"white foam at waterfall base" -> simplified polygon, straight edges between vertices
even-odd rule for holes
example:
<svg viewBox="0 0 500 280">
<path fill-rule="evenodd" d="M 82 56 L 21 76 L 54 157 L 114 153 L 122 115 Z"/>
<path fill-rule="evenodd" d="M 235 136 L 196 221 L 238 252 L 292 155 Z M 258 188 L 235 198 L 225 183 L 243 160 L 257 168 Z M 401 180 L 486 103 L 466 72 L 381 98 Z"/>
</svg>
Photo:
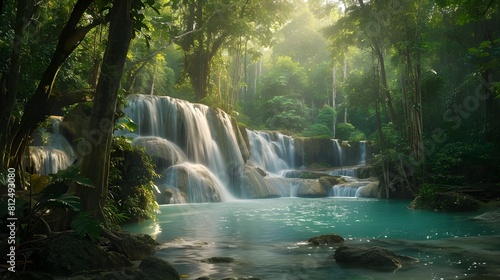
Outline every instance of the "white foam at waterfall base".
<svg viewBox="0 0 500 280">
<path fill-rule="evenodd" d="M 172 193 L 171 202 L 176 203 L 191 203 L 214 202 L 227 201 L 234 200 L 234 198 L 227 190 L 221 181 L 203 165 L 190 163 L 182 163 L 168 168 L 165 173 L 165 182 L 163 190 L 160 187 L 160 191 L 164 191 L 168 188 L 173 188 L 177 190 Z"/>
</svg>

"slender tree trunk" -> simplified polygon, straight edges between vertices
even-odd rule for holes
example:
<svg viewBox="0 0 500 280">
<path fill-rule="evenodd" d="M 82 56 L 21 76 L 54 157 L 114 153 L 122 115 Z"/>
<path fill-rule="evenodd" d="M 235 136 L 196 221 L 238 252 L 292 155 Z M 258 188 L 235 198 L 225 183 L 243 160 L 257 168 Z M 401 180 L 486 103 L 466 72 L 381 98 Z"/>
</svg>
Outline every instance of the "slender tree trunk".
<svg viewBox="0 0 500 280">
<path fill-rule="evenodd" d="M 17 5 L 16 18 L 14 26 L 14 38 L 10 58 L 9 71 L 3 74 L 0 78 L 0 106 L 1 110 L 0 115 L 0 139 L 1 147 L 7 148 L 2 154 L 2 163 L 6 163 L 8 159 L 3 157 L 8 157 L 8 153 L 5 152 L 8 150 L 7 144 L 8 140 L 7 138 L 8 132 L 11 128 L 13 111 L 16 100 L 18 90 L 19 74 L 20 66 L 21 50 L 25 29 L 29 22 L 34 8 L 34 2 L 29 0 L 19 0 Z"/>
<path fill-rule="evenodd" d="M 382 89 L 384 93 L 389 111 L 391 121 L 395 127 L 395 128 L 399 127 L 393 106 L 390 92 L 388 88 L 387 77 L 386 73 L 385 60 L 384 55 L 378 43 L 376 43 L 375 46 L 375 51 L 379 62 L 380 70 L 380 77 L 382 85 Z"/>
<path fill-rule="evenodd" d="M 110 154 L 110 149 L 113 136 L 113 132 L 117 102 L 118 92 L 126 58 L 126 57 L 133 34 L 133 22 L 130 16 L 131 0 L 114 0 L 110 15 L 110 23 L 107 47 L 104 55 L 102 68 L 96 91 L 96 95 L 89 123 L 89 129 L 86 134 L 90 136 L 87 140 L 90 145 L 90 149 L 85 156 L 82 161 L 81 169 L 83 174 L 93 181 L 96 186 L 94 189 L 77 188 L 77 194 L 81 197 L 83 209 L 91 213 L 100 221 L 105 222 L 104 215 L 102 210 L 106 201 L 109 172 Z"/>
</svg>

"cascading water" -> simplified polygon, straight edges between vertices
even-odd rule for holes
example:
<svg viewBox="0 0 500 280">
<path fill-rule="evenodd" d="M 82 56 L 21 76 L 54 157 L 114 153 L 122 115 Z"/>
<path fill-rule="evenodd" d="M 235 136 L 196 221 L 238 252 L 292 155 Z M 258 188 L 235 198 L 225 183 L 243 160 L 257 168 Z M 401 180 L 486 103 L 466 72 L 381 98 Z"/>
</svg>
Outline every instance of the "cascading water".
<svg viewBox="0 0 500 280">
<path fill-rule="evenodd" d="M 338 139 L 332 139 L 333 143 L 333 149 L 334 153 L 335 163 L 336 166 L 343 167 L 343 163 L 342 156 L 343 158 L 342 148 L 340 144 Z"/>
<path fill-rule="evenodd" d="M 29 148 L 30 156 L 30 163 L 33 173 L 42 174 L 44 175 L 56 173 L 61 170 L 68 168 L 76 158 L 75 152 L 66 138 L 61 134 L 60 127 L 60 123 L 63 121 L 61 117 L 54 116 L 50 117 L 51 125 L 50 129 L 46 130 L 44 129 L 40 130 L 42 141 L 39 146 L 32 146 Z"/>
<path fill-rule="evenodd" d="M 249 139 L 251 151 L 251 160 L 259 167 L 276 174 L 283 170 L 293 168 L 295 155 L 294 140 L 292 137 L 277 133 L 270 134 L 270 133 L 259 131 L 255 131 L 247 130 L 247 134 Z"/>
<path fill-rule="evenodd" d="M 334 185 L 329 192 L 329 196 L 336 197 L 356 197 L 356 198 L 361 196 L 363 187 L 369 184 L 367 183 L 369 182 L 363 182 L 355 181 L 353 182 L 344 184 Z"/>
<path fill-rule="evenodd" d="M 366 141 L 361 141 L 359 142 L 360 156 L 360 160 L 358 164 L 358 165 L 362 166 L 366 165 Z"/>
<path fill-rule="evenodd" d="M 147 141 L 140 138 L 134 141 L 135 144 L 147 147 L 157 147 L 165 157 L 173 157 L 162 166 L 169 169 L 158 171 L 164 173 L 166 180 L 159 185 L 164 185 L 162 192 L 168 187 L 180 190 L 185 196 L 185 201 L 177 197 L 172 201 L 191 202 L 205 202 L 229 199 L 228 195 L 219 195 L 223 193 L 228 194 L 229 186 L 233 184 L 242 170 L 244 163 L 243 157 L 239 147 L 236 133 L 237 129 L 233 125 L 229 116 L 220 110 L 212 110 L 207 106 L 199 104 L 193 104 L 186 101 L 164 96 L 163 97 L 147 95 L 129 95 L 128 100 L 128 105 L 125 109 L 125 114 L 137 124 L 137 133 L 141 136 L 149 136 Z M 173 180 L 172 177 L 179 177 L 179 172 L 188 174 L 188 180 Z M 194 189 L 206 195 L 197 196 L 189 190 Z M 213 191 L 220 198 L 206 194 Z M 207 178 L 218 178 L 216 183 Z M 152 152 L 152 157 L 159 154 L 156 152 Z M 152 146 L 146 142 L 155 142 Z M 184 163 L 186 161 L 193 165 L 188 165 Z M 205 191 L 199 190 L 205 187 Z M 205 167 L 203 172 L 201 166 Z"/>
<path fill-rule="evenodd" d="M 133 145 L 142 146 L 153 159 L 158 173 L 163 175 L 163 179 L 156 182 L 159 192 L 157 198 L 160 203 L 183 203 L 214 202 L 231 200 L 235 195 L 239 198 L 261 198 L 298 196 L 305 197 L 325 197 L 330 186 L 318 179 L 306 179 L 299 175 L 286 178 L 282 175 L 295 168 L 296 151 L 294 138 L 280 133 L 247 130 L 240 130 L 230 116 L 222 111 L 199 104 L 193 104 L 186 101 L 164 96 L 138 95 L 129 95 L 128 104 L 124 111 L 137 125 L 135 134 L 122 131 L 117 133 L 134 137 Z M 343 154 L 342 148 L 337 140 L 333 140 L 334 154 L 337 161 L 336 166 L 344 166 L 343 156 L 350 163 L 355 155 L 359 161 L 359 154 Z"/>
</svg>

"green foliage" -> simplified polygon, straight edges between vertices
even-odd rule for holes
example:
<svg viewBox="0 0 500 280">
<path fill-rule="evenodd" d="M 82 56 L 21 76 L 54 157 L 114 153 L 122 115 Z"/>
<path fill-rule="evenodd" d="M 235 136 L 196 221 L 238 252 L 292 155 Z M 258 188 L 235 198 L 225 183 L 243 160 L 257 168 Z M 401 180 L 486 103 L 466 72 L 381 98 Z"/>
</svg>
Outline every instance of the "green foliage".
<svg viewBox="0 0 500 280">
<path fill-rule="evenodd" d="M 479 207 L 479 202 L 471 197 L 458 192 L 444 192 L 438 187 L 433 185 L 425 184 L 421 188 L 418 195 L 410 205 L 411 208 L 416 209 L 424 209 L 436 211 L 452 212 L 467 211 L 476 211 Z"/>
<path fill-rule="evenodd" d="M 151 161 L 150 157 L 146 155 L 144 149 L 131 146 L 129 142 L 123 137 L 115 137 L 112 145 L 109 187 L 109 193 L 110 199 L 105 208 L 106 216 L 110 224 L 121 224 L 127 220 L 136 221 L 154 218 L 158 206 L 153 192 L 155 189 L 153 181 L 158 175 L 154 172 L 154 166 Z"/>
<path fill-rule="evenodd" d="M 114 130 L 121 130 L 133 132 L 137 129 L 137 124 L 134 123 L 129 117 L 125 116 L 122 117 L 116 121 Z"/>
<path fill-rule="evenodd" d="M 298 63 L 294 61 L 289 57 L 278 57 L 276 62 L 269 71 L 269 72 L 261 76 L 260 85 L 260 93 L 264 101 L 265 102 L 277 96 L 287 96 L 291 98 L 297 98 L 303 95 L 308 83 L 307 78 L 307 73 L 303 67 Z"/>
<path fill-rule="evenodd" d="M 74 229 L 76 234 L 81 238 L 89 237 L 92 241 L 97 242 L 99 238 L 101 231 L 101 225 L 90 213 L 86 212 L 79 212 L 77 216 L 73 219 L 70 226 Z"/>
<path fill-rule="evenodd" d="M 435 153 L 429 156 L 429 172 L 432 180 L 441 184 L 456 185 L 463 185 L 472 184 L 481 181 L 497 177 L 498 167 L 492 164 L 494 161 L 494 145 L 491 143 L 480 143 L 460 142 L 460 141 L 446 144 L 438 149 Z"/>
<path fill-rule="evenodd" d="M 331 138 L 331 129 L 323 124 L 312 124 L 305 130 L 301 132 L 301 136 L 308 137 L 316 137 L 321 136 Z"/>
<path fill-rule="evenodd" d="M 59 182 L 70 181 L 78 183 L 80 185 L 87 187 L 94 188 L 95 186 L 93 182 L 89 179 L 81 174 L 80 169 L 74 166 L 72 166 L 66 169 L 62 170 L 61 170 L 56 173 L 51 175 L 53 183 L 54 182 Z"/>
<path fill-rule="evenodd" d="M 322 108 L 318 111 L 318 115 L 316 119 L 316 123 L 321 124 L 331 129 L 333 127 L 333 123 L 336 115 L 336 113 L 335 109 L 328 105 L 324 104 Z"/>
<path fill-rule="evenodd" d="M 352 124 L 348 123 L 340 123 L 336 125 L 336 133 L 335 138 L 343 140 L 348 140 L 353 132 L 355 132 L 356 129 L 355 128 Z"/>
<path fill-rule="evenodd" d="M 351 142 L 358 142 L 366 140 L 366 135 L 364 133 L 357 129 L 353 130 L 355 131 L 352 131 L 349 137 L 348 141 Z"/>
<path fill-rule="evenodd" d="M 265 111 L 265 115 L 267 118 L 265 122 L 267 127 L 274 130 L 291 130 L 297 132 L 303 130 L 309 120 L 307 119 L 309 114 L 309 108 L 299 100 L 289 98 L 285 96 L 276 96 L 267 102 Z"/>
<path fill-rule="evenodd" d="M 22 242 L 28 241 L 33 239 L 35 234 L 44 233 L 49 233 L 51 229 L 46 220 L 54 212 L 58 210 L 70 211 L 80 213 L 82 207 L 80 197 L 68 192 L 70 184 L 78 183 L 82 187 L 94 187 L 92 183 L 86 178 L 85 178 L 75 169 L 61 170 L 56 174 L 52 174 L 48 176 L 46 181 L 42 182 L 43 186 L 39 187 L 40 191 L 35 193 L 35 191 L 29 193 L 29 196 L 21 196 L 16 198 L 16 212 L 19 223 L 19 236 Z M 86 231 L 91 239 L 95 240 L 96 226 L 100 229 L 100 225 L 98 221 L 92 218 L 87 218 L 84 223 L 77 214 L 74 222 L 77 227 L 77 232 L 82 234 Z M 1 212 L 0 217 L 3 218 L 7 213 Z M 6 205 L 1 209 L 8 209 Z M 2 201 L 2 205 L 6 201 Z"/>
</svg>

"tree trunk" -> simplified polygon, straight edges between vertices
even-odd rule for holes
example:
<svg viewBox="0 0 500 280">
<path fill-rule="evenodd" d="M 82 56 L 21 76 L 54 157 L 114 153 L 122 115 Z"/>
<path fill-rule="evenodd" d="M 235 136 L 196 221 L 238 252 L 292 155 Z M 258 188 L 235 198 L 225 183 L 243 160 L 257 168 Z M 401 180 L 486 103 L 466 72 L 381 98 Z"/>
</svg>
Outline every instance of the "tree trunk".
<svg viewBox="0 0 500 280">
<path fill-rule="evenodd" d="M 388 88 L 386 71 L 385 62 L 384 56 L 379 44 L 375 42 L 374 46 L 377 57 L 379 62 L 380 70 L 380 77 L 382 85 L 382 89 L 385 95 L 386 100 L 391 120 L 395 128 L 398 128 L 398 124 L 394 110 L 391 97 L 390 92 Z"/>
<path fill-rule="evenodd" d="M 133 22 L 130 16 L 131 0 L 114 0 L 110 15 L 110 23 L 107 47 L 104 55 L 100 78 L 99 79 L 89 124 L 87 143 L 90 149 L 83 159 L 81 169 L 83 174 L 93 181 L 96 186 L 94 189 L 77 188 L 77 195 L 81 198 L 84 211 L 92 213 L 95 217 L 105 224 L 103 209 L 107 196 L 107 190 L 109 170 L 109 163 L 111 142 L 113 137 L 113 132 L 117 102 L 118 92 L 126 58 L 130 43 L 133 36 Z"/>
</svg>

